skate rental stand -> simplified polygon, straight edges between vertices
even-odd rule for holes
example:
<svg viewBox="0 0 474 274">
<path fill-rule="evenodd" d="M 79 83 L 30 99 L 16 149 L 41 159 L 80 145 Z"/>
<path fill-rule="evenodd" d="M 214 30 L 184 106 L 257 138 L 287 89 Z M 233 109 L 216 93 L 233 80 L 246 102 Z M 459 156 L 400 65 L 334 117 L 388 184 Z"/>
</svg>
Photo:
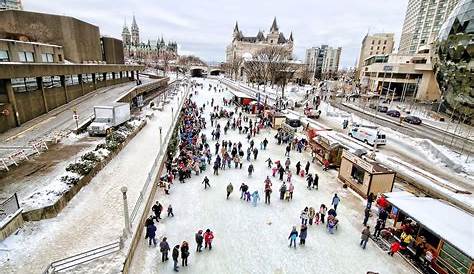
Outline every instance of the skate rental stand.
<svg viewBox="0 0 474 274">
<path fill-rule="evenodd" d="M 425 245 L 433 255 L 433 260 L 428 264 L 420 266 L 421 268 L 430 273 L 446 274 L 451 273 L 461 274 L 462 273 L 473 273 L 474 269 L 474 246 L 472 241 L 474 238 L 474 232 L 473 228 L 474 220 L 473 216 L 465 211 L 454 206 L 445 201 L 428 197 L 417 197 L 407 192 L 394 192 L 383 194 L 387 204 L 386 210 L 390 213 L 386 225 L 394 231 L 393 236 L 394 240 L 400 241 L 402 227 L 410 226 L 414 232 L 412 235 L 415 240 L 407 248 L 406 253 L 412 257 L 416 254 L 413 244 L 416 240 L 424 239 L 426 243 Z M 419 258 L 415 258 L 415 264 L 420 262 Z"/>
<path fill-rule="evenodd" d="M 369 158 L 362 155 L 358 155 L 347 150 L 344 150 L 342 154 L 341 163 L 338 175 L 338 179 L 349 186 L 360 195 L 364 198 L 367 198 L 370 193 L 377 195 L 382 193 L 391 192 L 395 183 L 396 172 L 384 166 Z"/>
</svg>

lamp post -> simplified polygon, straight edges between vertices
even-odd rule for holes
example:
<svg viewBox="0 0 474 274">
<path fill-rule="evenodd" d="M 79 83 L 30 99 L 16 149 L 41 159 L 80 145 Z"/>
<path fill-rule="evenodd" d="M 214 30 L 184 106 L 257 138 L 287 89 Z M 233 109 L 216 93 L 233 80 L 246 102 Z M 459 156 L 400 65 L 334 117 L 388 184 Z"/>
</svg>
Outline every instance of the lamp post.
<svg viewBox="0 0 474 274">
<path fill-rule="evenodd" d="M 160 146 L 159 153 L 161 156 L 162 152 L 162 143 L 163 145 L 162 140 L 162 128 L 160 125 L 159 130 Z"/>
<path fill-rule="evenodd" d="M 127 192 L 127 187 L 123 186 L 121 189 L 121 190 L 123 197 L 124 215 L 124 220 L 125 224 L 124 231 L 124 236 L 127 237 L 130 233 L 130 218 L 128 209 Z"/>
</svg>

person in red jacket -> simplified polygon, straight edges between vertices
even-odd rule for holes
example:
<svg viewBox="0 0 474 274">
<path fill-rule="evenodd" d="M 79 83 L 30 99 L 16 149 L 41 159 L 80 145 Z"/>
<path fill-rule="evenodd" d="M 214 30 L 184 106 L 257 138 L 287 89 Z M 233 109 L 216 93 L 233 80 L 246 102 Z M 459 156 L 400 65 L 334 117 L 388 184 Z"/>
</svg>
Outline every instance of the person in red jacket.
<svg viewBox="0 0 474 274">
<path fill-rule="evenodd" d="M 212 241 L 214 238 L 213 232 L 209 229 L 208 228 L 204 234 L 205 248 L 206 250 L 208 246 L 210 251 L 212 248 Z"/>
</svg>

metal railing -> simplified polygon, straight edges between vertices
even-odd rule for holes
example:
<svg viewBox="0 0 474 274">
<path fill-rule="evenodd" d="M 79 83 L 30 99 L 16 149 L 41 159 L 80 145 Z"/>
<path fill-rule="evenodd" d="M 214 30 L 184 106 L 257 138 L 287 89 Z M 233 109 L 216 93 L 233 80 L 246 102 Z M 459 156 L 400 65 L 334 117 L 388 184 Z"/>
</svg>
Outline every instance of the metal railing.
<svg viewBox="0 0 474 274">
<path fill-rule="evenodd" d="M 18 201 L 17 194 L 15 193 L 2 202 L 0 204 L 0 222 L 16 212 L 20 209 Z"/>
<path fill-rule="evenodd" d="M 66 270 L 74 267 L 78 265 L 86 263 L 91 261 L 109 255 L 118 251 L 123 247 L 123 242 L 121 237 L 119 240 L 84 252 L 76 254 L 66 258 L 52 262 L 47 267 L 43 272 L 43 274 L 51 274 Z"/>
</svg>

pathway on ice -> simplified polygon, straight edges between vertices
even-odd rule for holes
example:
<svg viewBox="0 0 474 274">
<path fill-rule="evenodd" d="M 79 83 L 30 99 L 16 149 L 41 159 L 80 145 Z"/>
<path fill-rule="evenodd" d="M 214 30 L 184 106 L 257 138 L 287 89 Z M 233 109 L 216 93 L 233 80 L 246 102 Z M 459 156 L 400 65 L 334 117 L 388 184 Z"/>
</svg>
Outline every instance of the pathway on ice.
<svg viewBox="0 0 474 274">
<path fill-rule="evenodd" d="M 3 242 L 0 248 L 8 250 L 0 252 L 0 263 L 1 273 L 35 273 L 42 272 L 49 262 L 59 259 L 105 244 L 116 241 L 123 231 L 123 207 L 121 187 L 127 185 L 129 206 L 131 212 L 159 150 L 159 126 L 163 126 L 163 140 L 171 124 L 171 105 L 176 109 L 177 101 L 177 95 L 161 112 L 156 112 L 155 116 L 147 124 L 111 162 L 100 172 L 95 176 L 93 180 L 78 193 L 69 204 L 56 218 L 26 224 L 17 235 L 12 235 Z M 108 270 L 113 274 L 118 271 Z"/>
<path fill-rule="evenodd" d="M 276 145 L 274 137 L 275 131 L 266 130 L 255 139 L 256 147 L 265 136 L 269 141 L 268 151 L 259 151 L 258 160 L 253 162 L 256 169 L 251 179 L 247 174 L 248 161 L 244 162 L 242 170 L 232 168 L 219 172 L 219 176 L 212 175 L 212 169 L 209 165 L 205 173 L 187 180 L 185 184 L 181 184 L 176 180 L 169 196 L 164 197 L 163 192 L 159 191 L 156 196 L 166 209 L 171 202 L 175 214 L 174 218 L 165 218 L 157 225 L 158 231 L 156 238 L 167 237 L 171 248 L 185 240 L 189 242 L 191 254 L 189 258 L 188 267 L 180 268 L 180 272 L 187 273 L 365 273 L 369 271 L 391 274 L 418 273 L 398 257 L 390 257 L 369 241 L 366 250 L 362 250 L 359 245 L 362 222 L 363 202 L 351 192 L 342 188 L 341 184 L 336 181 L 336 174 L 332 172 L 322 172 L 320 167 L 311 166 L 311 172 L 317 172 L 320 177 L 320 189 L 309 191 L 303 178 L 293 176 L 295 188 L 294 199 L 290 203 L 280 201 L 278 189 L 282 183 L 277 178 L 273 178 L 264 161 L 270 156 L 273 160 L 283 160 L 284 147 Z M 312 206 L 319 209 L 321 202 L 330 206 L 332 195 L 337 192 L 342 201 L 338 208 L 339 229 L 331 236 L 322 225 L 309 227 L 306 247 L 288 248 L 288 236 L 293 225 L 300 225 L 299 215 L 304 206 Z M 130 273 L 172 273 L 172 262 L 162 263 L 159 248 L 149 247 L 147 241 L 142 238 L 137 248 Z M 212 251 L 205 251 L 196 255 L 194 235 L 198 229 L 213 229 L 215 237 Z M 243 181 L 250 186 L 250 191 L 259 190 L 262 200 L 256 207 L 239 199 L 240 195 L 238 188 Z M 272 178 L 273 191 L 271 205 L 264 205 L 263 182 L 268 174 Z M 227 135 L 222 135 L 221 140 L 242 141 L 244 152 L 248 145 L 244 136 L 230 129 Z M 210 100 L 213 95 L 220 106 L 224 95 L 211 92 L 205 97 L 201 92 L 197 98 L 198 105 Z M 303 167 L 310 156 L 306 153 L 302 154 L 292 151 L 291 159 L 293 172 L 296 161 L 301 160 Z M 229 200 L 225 200 L 226 186 L 231 181 L 235 189 Z M 210 180 L 211 188 L 205 191 L 201 182 L 206 174 Z M 209 106 L 204 117 L 208 123 L 208 129 L 204 131 L 210 140 Z M 213 153 L 215 141 L 211 141 L 210 146 Z M 225 119 L 220 119 L 221 127 L 225 125 Z M 373 227 L 374 219 L 368 222 Z"/>
</svg>

